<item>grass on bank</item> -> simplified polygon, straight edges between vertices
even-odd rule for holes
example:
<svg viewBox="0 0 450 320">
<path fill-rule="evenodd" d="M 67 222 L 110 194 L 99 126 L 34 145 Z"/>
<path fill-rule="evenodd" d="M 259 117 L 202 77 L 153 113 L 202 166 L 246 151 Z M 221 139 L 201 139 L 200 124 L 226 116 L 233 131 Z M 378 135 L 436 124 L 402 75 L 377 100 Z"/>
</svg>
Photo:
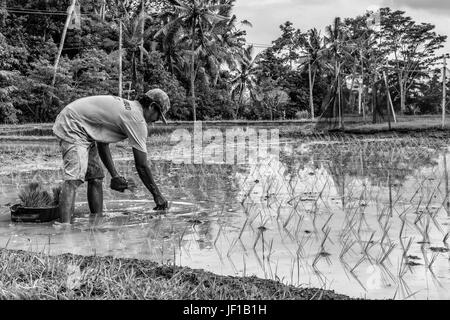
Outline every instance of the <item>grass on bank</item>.
<svg viewBox="0 0 450 320">
<path fill-rule="evenodd" d="M 406 131 L 439 130 L 446 130 L 450 129 L 450 125 L 447 119 L 444 128 L 442 128 L 442 123 L 441 119 L 437 118 L 426 118 L 422 119 L 418 118 L 411 118 L 409 119 L 402 119 L 395 123 L 392 120 L 391 127 L 391 131 Z M 372 123 L 349 125 L 346 129 L 349 131 L 357 133 L 374 133 L 389 130 L 389 126 L 387 122 L 372 124 Z"/>
<path fill-rule="evenodd" d="M 162 300 L 193 299 L 219 300 L 230 299 L 266 300 L 291 299 L 307 300 L 314 299 L 333 299 L 346 300 L 351 298 L 327 290 L 304 288 L 283 285 L 279 282 L 251 277 L 234 277 L 220 276 L 206 271 L 167 265 L 161 265 L 150 261 L 131 259 L 119 259 L 111 257 L 89 257 L 67 254 L 56 256 L 49 256 L 42 253 L 37 253 L 0 249 L 0 299 L 158 299 Z"/>
</svg>

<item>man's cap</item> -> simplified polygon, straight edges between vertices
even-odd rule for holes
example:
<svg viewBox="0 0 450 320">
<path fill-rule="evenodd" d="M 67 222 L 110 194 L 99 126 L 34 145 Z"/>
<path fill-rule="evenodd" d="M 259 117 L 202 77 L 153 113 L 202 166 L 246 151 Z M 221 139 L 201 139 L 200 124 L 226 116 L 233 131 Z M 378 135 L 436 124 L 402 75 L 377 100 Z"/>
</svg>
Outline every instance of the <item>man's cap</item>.
<svg viewBox="0 0 450 320">
<path fill-rule="evenodd" d="M 170 108 L 171 107 L 170 102 L 170 100 L 168 96 L 163 90 L 159 89 L 152 89 L 147 92 L 146 93 L 146 97 L 147 96 L 155 102 L 159 104 L 161 113 L 160 112 L 161 119 L 166 125 L 167 123 L 167 119 L 166 121 L 165 115 Z"/>
</svg>

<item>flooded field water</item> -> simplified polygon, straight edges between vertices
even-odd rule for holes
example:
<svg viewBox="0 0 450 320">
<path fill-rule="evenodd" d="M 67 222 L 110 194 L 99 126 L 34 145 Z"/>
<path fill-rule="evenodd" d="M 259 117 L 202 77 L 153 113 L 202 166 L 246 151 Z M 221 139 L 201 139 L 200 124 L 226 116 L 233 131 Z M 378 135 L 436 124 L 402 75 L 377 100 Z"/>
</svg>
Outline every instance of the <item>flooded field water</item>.
<svg viewBox="0 0 450 320">
<path fill-rule="evenodd" d="M 115 155 L 117 167 L 122 174 L 135 180 L 139 187 L 135 192 L 118 193 L 108 189 L 109 177 L 105 183 L 105 217 L 95 218 L 89 216 L 86 201 L 86 184 L 78 190 L 74 227 L 66 231 L 51 224 L 11 224 L 8 205 L 16 203 L 18 190 L 33 180 L 52 186 L 62 182 L 61 161 L 44 164 L 39 160 L 20 171 L 0 175 L 0 246 L 56 254 L 68 252 L 85 255 L 108 255 L 137 258 L 204 269 L 220 274 L 275 279 L 287 284 L 312 286 L 329 289 L 355 297 L 409 299 L 450 299 L 449 225 L 448 172 L 450 160 L 448 142 L 425 137 L 421 138 L 383 138 L 332 140 L 282 140 L 279 156 L 254 164 L 230 165 L 213 165 L 175 164 L 169 153 L 152 160 L 152 169 L 158 183 L 171 204 L 169 213 L 160 215 L 152 211 L 154 204 L 150 195 L 140 184 L 130 155 Z M 56 143 L 44 146 L 28 145 L 26 150 L 34 148 L 42 153 L 56 153 Z M 14 150 L 25 145 L 2 143 L 0 149 Z"/>
</svg>

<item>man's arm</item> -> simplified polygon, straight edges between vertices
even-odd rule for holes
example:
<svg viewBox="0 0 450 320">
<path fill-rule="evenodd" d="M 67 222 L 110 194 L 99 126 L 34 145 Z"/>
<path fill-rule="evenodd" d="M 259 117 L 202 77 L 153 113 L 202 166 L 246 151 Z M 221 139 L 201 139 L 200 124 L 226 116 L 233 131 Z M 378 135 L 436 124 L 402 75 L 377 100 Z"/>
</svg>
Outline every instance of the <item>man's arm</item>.
<svg viewBox="0 0 450 320">
<path fill-rule="evenodd" d="M 168 205 L 167 201 L 162 195 L 154 180 L 150 169 L 147 162 L 147 154 L 137 149 L 133 148 L 133 152 L 134 156 L 136 169 L 138 173 L 140 178 L 146 187 L 150 192 L 153 196 L 156 204 L 155 210 L 163 210 L 167 209 Z"/>
<path fill-rule="evenodd" d="M 116 170 L 113 162 L 109 147 L 109 145 L 110 144 L 97 142 L 97 147 L 99 154 L 100 157 L 103 163 L 109 172 L 112 178 L 118 177 L 119 175 Z"/>
</svg>

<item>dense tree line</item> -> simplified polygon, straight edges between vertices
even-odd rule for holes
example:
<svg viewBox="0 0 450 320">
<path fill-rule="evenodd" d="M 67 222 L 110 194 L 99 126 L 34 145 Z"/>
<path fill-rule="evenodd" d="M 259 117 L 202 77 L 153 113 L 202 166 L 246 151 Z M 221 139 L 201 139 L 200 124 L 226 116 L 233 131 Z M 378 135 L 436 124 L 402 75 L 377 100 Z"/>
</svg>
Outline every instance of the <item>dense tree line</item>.
<svg viewBox="0 0 450 320">
<path fill-rule="evenodd" d="M 280 26 L 280 35 L 269 48 L 256 55 L 254 48 L 246 43 L 244 27 L 251 27 L 251 23 L 233 15 L 234 0 L 106 0 L 102 1 L 79 0 L 81 11 L 81 29 L 68 29 L 54 87 L 52 86 L 53 68 L 70 0 L 9 0 L 0 4 L 0 122 L 51 122 L 63 106 L 77 98 L 88 95 L 110 94 L 117 95 L 119 91 L 119 20 L 123 27 L 123 57 L 124 97 L 134 98 L 137 94 L 154 87 L 160 87 L 170 95 L 173 107 L 168 116 L 172 119 L 188 120 L 227 119 L 268 119 L 317 117 L 328 112 L 331 117 L 344 114 L 372 115 L 374 121 L 382 120 L 389 92 L 396 113 L 434 113 L 439 110 L 442 93 L 441 72 L 437 64 L 440 58 L 436 53 L 447 39 L 435 33 L 433 25 L 416 23 L 403 12 L 383 8 L 380 13 L 381 27 L 379 31 L 367 23 L 369 14 L 342 20 L 338 18 L 326 28 L 324 34 L 314 28 L 305 32 L 294 28 L 290 21 Z"/>
</svg>

